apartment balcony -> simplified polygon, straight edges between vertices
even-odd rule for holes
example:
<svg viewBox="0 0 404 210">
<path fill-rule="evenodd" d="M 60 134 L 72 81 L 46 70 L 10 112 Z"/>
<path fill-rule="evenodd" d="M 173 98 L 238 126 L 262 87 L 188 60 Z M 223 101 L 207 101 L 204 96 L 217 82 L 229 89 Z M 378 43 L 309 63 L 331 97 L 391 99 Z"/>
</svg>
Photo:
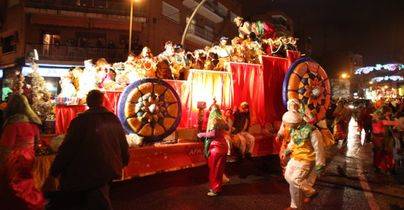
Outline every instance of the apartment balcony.
<svg viewBox="0 0 404 210">
<path fill-rule="evenodd" d="M 187 39 L 195 43 L 201 44 L 201 46 L 209 46 L 212 44 L 215 37 L 215 35 L 213 31 L 208 30 L 203 27 L 199 26 L 195 24 L 191 24 L 188 31 L 186 38 Z"/>
<path fill-rule="evenodd" d="M 82 47 L 59 45 L 55 45 L 33 44 L 26 44 L 26 52 L 30 52 L 31 50 L 36 49 L 38 53 L 40 60 L 67 61 L 77 61 L 81 62 L 87 59 L 92 59 L 105 58 L 110 61 L 124 61 L 127 56 L 128 50 L 123 48 L 104 48 L 86 47 Z"/>
<path fill-rule="evenodd" d="M 208 2 L 205 3 L 205 4 L 201 6 L 202 7 L 198 10 L 198 14 L 199 14 L 215 23 L 219 23 L 223 21 L 224 19 L 223 17 L 226 15 L 225 12 L 218 7 Z M 183 5 L 192 10 L 199 4 L 200 0 L 184 0 L 183 3 Z"/>
<path fill-rule="evenodd" d="M 24 0 L 24 6 L 27 7 L 40 9 L 59 10 L 71 11 L 75 12 L 92 13 L 111 14 L 128 16 L 130 11 L 130 1 L 103 0 Z M 145 12 L 144 8 L 140 7 L 134 7 L 134 16 L 145 16 L 146 12 Z"/>
</svg>

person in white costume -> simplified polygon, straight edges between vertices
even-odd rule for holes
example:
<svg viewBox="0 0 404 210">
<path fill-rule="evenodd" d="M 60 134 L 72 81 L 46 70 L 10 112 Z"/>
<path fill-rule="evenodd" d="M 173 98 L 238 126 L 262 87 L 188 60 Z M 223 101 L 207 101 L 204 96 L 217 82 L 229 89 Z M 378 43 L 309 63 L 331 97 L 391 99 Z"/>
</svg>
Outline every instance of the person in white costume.
<svg viewBox="0 0 404 210">
<path fill-rule="evenodd" d="M 305 198 L 305 202 L 310 202 L 313 197 L 317 195 L 316 191 L 313 187 L 317 174 L 320 174 L 323 170 L 325 166 L 325 155 L 322 137 L 321 133 L 316 127 L 304 122 L 302 117 L 298 112 L 288 111 L 283 115 L 282 120 L 283 122 L 288 124 L 291 128 L 291 139 L 283 155 L 291 154 L 291 158 L 286 167 L 285 178 L 289 184 L 291 199 L 290 207 L 286 209 L 298 209 L 302 207 L 302 194 Z"/>
<path fill-rule="evenodd" d="M 361 133 L 365 134 L 363 128 L 359 125 L 358 120 L 357 113 L 353 113 L 348 125 L 347 147 L 346 156 L 348 157 L 359 158 L 359 152 L 362 146 L 362 142 L 364 141 L 364 137 L 366 137 Z"/>
</svg>

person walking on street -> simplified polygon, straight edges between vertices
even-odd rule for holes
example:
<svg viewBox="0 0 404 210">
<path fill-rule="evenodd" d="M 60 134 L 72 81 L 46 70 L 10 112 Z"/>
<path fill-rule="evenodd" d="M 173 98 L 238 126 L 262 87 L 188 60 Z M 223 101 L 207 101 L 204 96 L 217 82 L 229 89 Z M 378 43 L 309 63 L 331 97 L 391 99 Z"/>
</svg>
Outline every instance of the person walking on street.
<svg viewBox="0 0 404 210">
<path fill-rule="evenodd" d="M 291 159 L 287 164 L 285 172 L 285 178 L 289 185 L 291 200 L 290 206 L 286 209 L 302 209 L 302 194 L 305 198 L 303 199 L 305 203 L 310 202 L 318 193 L 313 187 L 316 177 L 324 170 L 325 164 L 325 155 L 323 142 L 321 133 L 316 127 L 303 121 L 302 116 L 295 112 L 288 111 L 283 115 L 282 120 L 283 122 L 288 124 L 291 128 L 291 139 L 284 153 L 285 156 L 289 154 L 291 155 Z"/>
<path fill-rule="evenodd" d="M 103 93 L 97 90 L 91 90 L 87 96 L 87 103 L 89 109 L 74 119 L 70 125 L 63 143 L 60 147 L 51 168 L 51 172 L 52 176 L 56 177 L 60 176 L 60 183 L 61 193 L 66 195 L 59 199 L 57 198 L 54 204 L 50 209 L 112 209 L 111 203 L 109 197 L 109 183 L 114 179 L 120 178 L 123 167 L 127 165 L 129 160 L 128 145 L 126 138 L 125 133 L 119 120 L 115 115 L 102 106 L 103 102 Z"/>
</svg>

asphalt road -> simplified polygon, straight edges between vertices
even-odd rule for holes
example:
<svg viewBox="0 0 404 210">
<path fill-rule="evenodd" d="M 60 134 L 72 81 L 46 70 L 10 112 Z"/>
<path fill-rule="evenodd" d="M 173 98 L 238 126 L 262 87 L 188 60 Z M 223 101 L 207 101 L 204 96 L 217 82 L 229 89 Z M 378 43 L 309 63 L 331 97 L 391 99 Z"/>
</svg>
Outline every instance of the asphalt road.
<svg viewBox="0 0 404 210">
<path fill-rule="evenodd" d="M 280 174 L 277 156 L 249 159 L 237 163 L 228 163 L 226 167 L 226 173 L 230 176 L 231 180 L 229 184 L 224 186 L 221 195 L 212 198 L 205 195 L 208 190 L 207 178 L 208 170 L 206 166 L 134 179 L 124 182 L 114 183 L 111 188 L 111 199 L 115 210 L 144 209 L 184 210 L 205 209 L 217 209 L 230 210 L 245 209 L 249 210 L 258 209 L 283 209 L 289 206 L 289 194 L 288 185 Z M 395 210 L 404 209 L 404 166 L 398 169 L 398 175 L 384 175 L 375 173 L 371 163 L 371 145 L 365 145 L 358 158 L 348 158 L 340 154 L 336 155 L 328 165 L 324 175 L 318 179 L 315 187 L 320 195 L 314 199 L 312 203 L 306 205 L 304 209 L 325 209 L 329 210 L 352 209 L 358 210 L 367 209 L 390 209 Z"/>
</svg>

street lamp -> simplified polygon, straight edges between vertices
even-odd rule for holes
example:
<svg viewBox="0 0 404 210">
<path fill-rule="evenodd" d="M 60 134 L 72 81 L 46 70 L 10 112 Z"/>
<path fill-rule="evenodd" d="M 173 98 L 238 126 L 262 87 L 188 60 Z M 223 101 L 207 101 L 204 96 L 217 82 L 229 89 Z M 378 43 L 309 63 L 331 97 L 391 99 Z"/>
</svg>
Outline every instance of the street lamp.
<svg viewBox="0 0 404 210">
<path fill-rule="evenodd" d="M 129 31 L 129 44 L 128 49 L 129 53 L 131 52 L 132 32 L 132 28 L 133 16 L 133 12 L 134 2 L 138 1 L 136 0 L 130 0 L 130 16 Z"/>
<path fill-rule="evenodd" d="M 343 72 L 340 76 L 341 79 L 345 79 L 349 78 L 349 75 L 347 73 Z"/>
</svg>

